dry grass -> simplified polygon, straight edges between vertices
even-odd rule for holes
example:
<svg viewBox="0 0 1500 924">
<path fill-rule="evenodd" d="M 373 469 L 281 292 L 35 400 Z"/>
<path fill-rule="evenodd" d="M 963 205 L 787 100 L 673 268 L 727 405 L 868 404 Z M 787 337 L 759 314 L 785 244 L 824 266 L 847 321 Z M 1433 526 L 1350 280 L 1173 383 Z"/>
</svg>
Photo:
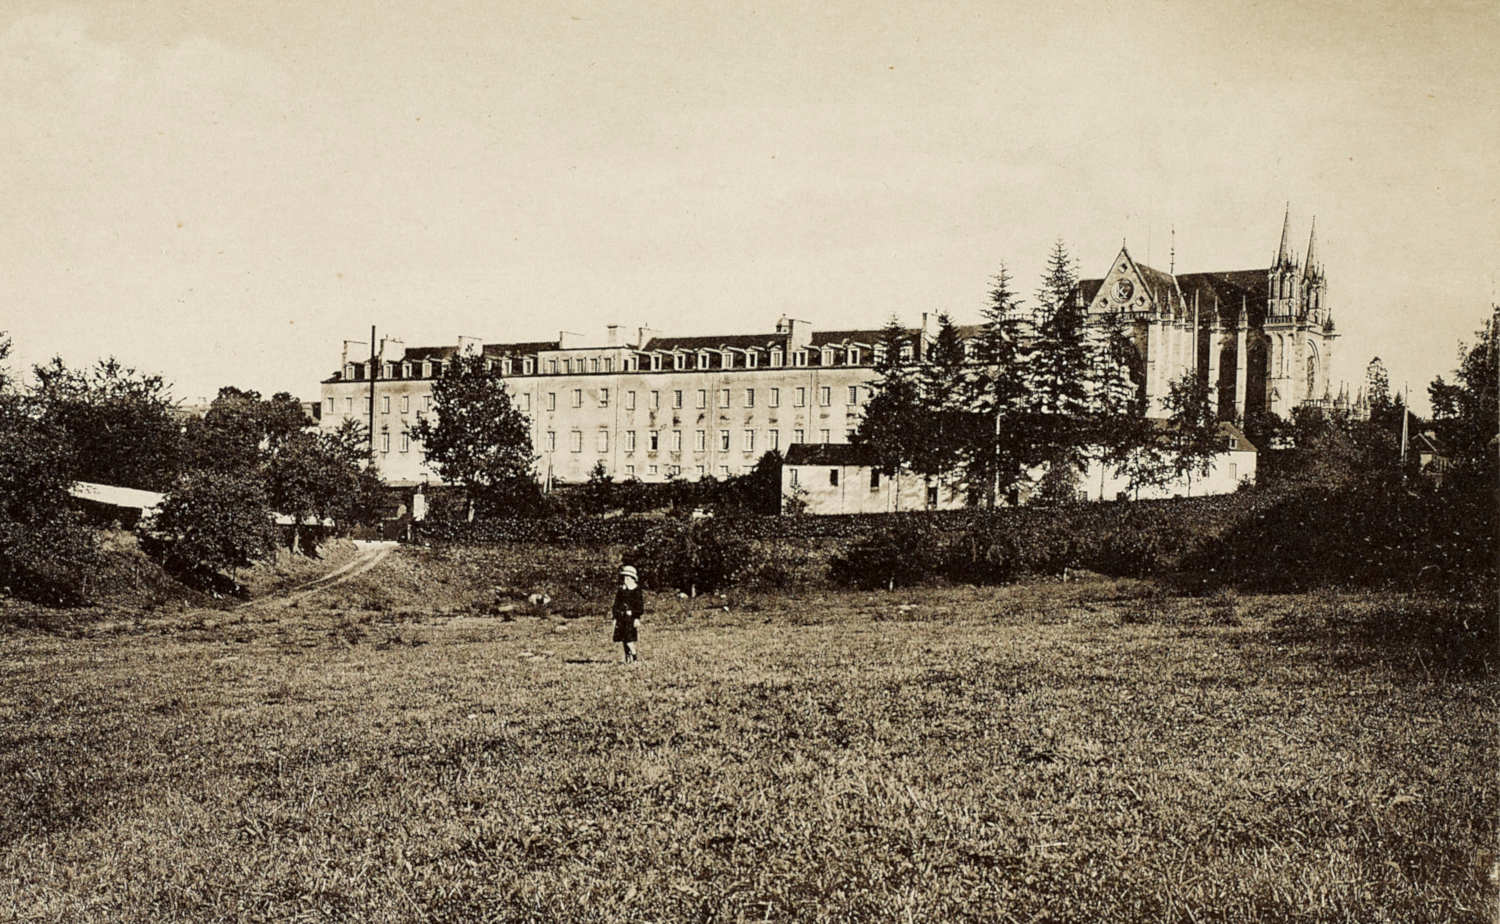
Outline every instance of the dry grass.
<svg viewBox="0 0 1500 924">
<path fill-rule="evenodd" d="M 362 578 L 289 608 L 269 606 L 84 622 L 64 635 L 9 617 L 0 633 L 0 912 L 41 921 L 542 921 L 1493 921 L 1497 738 L 1491 616 L 1426 598 L 1382 596 L 1175 598 L 1123 581 L 841 594 L 653 600 L 639 666 L 618 666 L 598 600 L 592 619 L 469 616 L 505 575 L 556 581 L 555 562 L 405 553 Z"/>
</svg>

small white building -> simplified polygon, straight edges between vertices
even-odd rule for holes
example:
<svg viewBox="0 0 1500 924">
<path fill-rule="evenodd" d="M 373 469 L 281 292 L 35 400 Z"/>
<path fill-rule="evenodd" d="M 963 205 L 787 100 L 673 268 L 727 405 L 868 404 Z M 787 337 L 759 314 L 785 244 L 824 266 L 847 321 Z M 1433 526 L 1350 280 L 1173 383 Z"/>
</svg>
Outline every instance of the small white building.
<svg viewBox="0 0 1500 924">
<path fill-rule="evenodd" d="M 1229 494 L 1239 490 L 1242 484 L 1255 482 L 1258 452 L 1239 428 L 1228 422 L 1220 422 L 1219 427 L 1226 448 L 1211 460 L 1206 475 L 1195 471 L 1189 476 L 1181 476 L 1161 486 L 1143 487 L 1136 491 L 1130 487 L 1128 479 L 1109 469 L 1096 460 L 1090 462 L 1082 477 L 1079 489 L 1084 499 L 1091 501 L 1125 499 L 1130 500 Z"/>
<path fill-rule="evenodd" d="M 897 479 L 879 472 L 869 448 L 845 443 L 794 444 L 788 448 L 782 470 L 783 512 L 790 513 L 798 509 L 807 514 L 853 514 L 960 508 L 966 506 L 964 494 L 956 485 L 928 481 L 916 475 L 906 474 Z"/>
</svg>

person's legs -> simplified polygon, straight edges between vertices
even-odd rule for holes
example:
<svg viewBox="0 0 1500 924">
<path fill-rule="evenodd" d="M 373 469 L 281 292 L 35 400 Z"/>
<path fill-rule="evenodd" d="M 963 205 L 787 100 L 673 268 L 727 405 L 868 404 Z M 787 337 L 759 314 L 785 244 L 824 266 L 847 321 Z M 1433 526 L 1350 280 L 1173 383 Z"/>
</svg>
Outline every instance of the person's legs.
<svg viewBox="0 0 1500 924">
<path fill-rule="evenodd" d="M 627 662 L 633 662 L 637 660 L 636 645 L 634 642 L 625 642 L 625 658 Z"/>
</svg>

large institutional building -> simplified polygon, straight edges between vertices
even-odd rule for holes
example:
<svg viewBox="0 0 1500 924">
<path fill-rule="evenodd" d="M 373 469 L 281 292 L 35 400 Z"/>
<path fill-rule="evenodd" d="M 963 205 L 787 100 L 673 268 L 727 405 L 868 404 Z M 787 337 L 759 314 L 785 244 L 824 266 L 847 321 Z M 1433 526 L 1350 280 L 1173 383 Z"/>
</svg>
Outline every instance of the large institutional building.
<svg viewBox="0 0 1500 924">
<path fill-rule="evenodd" d="M 432 385 L 455 355 L 483 355 L 506 382 L 517 405 L 530 419 L 539 475 L 555 480 L 583 482 L 598 462 L 615 478 L 660 481 L 676 474 L 689 479 L 746 473 L 765 452 L 798 444 L 844 444 L 856 429 L 873 380 L 881 330 L 815 331 L 804 321 L 783 318 L 770 333 L 671 338 L 641 327 L 632 338 L 612 326 L 602 345 L 586 345 L 578 335 L 563 332 L 555 342 L 492 343 L 461 336 L 455 345 L 407 348 L 400 340 L 383 339 L 372 360 L 369 342 L 345 341 L 342 368 L 322 383 L 321 425 L 335 428 L 348 418 L 374 422 L 374 452 L 384 478 L 396 485 L 438 481 L 409 432 L 432 408 Z M 1271 411 L 1283 415 L 1302 403 L 1328 398 L 1334 335 L 1322 267 L 1317 263 L 1315 239 L 1300 265 L 1289 247 L 1289 218 L 1274 263 L 1267 269 L 1185 274 L 1160 271 L 1137 262 L 1123 248 L 1104 277 L 1080 281 L 1077 295 L 1095 316 L 1116 313 L 1134 332 L 1140 361 L 1135 372 L 1151 416 L 1161 416 L 1169 382 L 1191 369 L 1203 370 L 1217 392 L 1221 419 L 1243 420 L 1247 412 Z M 927 314 L 901 347 L 903 357 L 920 358 L 936 332 L 936 317 Z"/>
</svg>

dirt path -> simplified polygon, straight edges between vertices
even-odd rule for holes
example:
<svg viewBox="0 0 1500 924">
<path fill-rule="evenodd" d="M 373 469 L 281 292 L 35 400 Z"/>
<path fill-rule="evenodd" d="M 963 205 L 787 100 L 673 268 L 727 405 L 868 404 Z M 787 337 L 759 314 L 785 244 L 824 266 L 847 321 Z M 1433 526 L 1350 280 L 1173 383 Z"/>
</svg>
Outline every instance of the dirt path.
<svg viewBox="0 0 1500 924">
<path fill-rule="evenodd" d="M 240 608 L 284 608 L 322 591 L 353 579 L 370 571 L 388 556 L 398 544 L 393 542 L 355 542 L 360 552 L 355 558 L 314 580 L 297 588 L 243 604 Z"/>
</svg>

